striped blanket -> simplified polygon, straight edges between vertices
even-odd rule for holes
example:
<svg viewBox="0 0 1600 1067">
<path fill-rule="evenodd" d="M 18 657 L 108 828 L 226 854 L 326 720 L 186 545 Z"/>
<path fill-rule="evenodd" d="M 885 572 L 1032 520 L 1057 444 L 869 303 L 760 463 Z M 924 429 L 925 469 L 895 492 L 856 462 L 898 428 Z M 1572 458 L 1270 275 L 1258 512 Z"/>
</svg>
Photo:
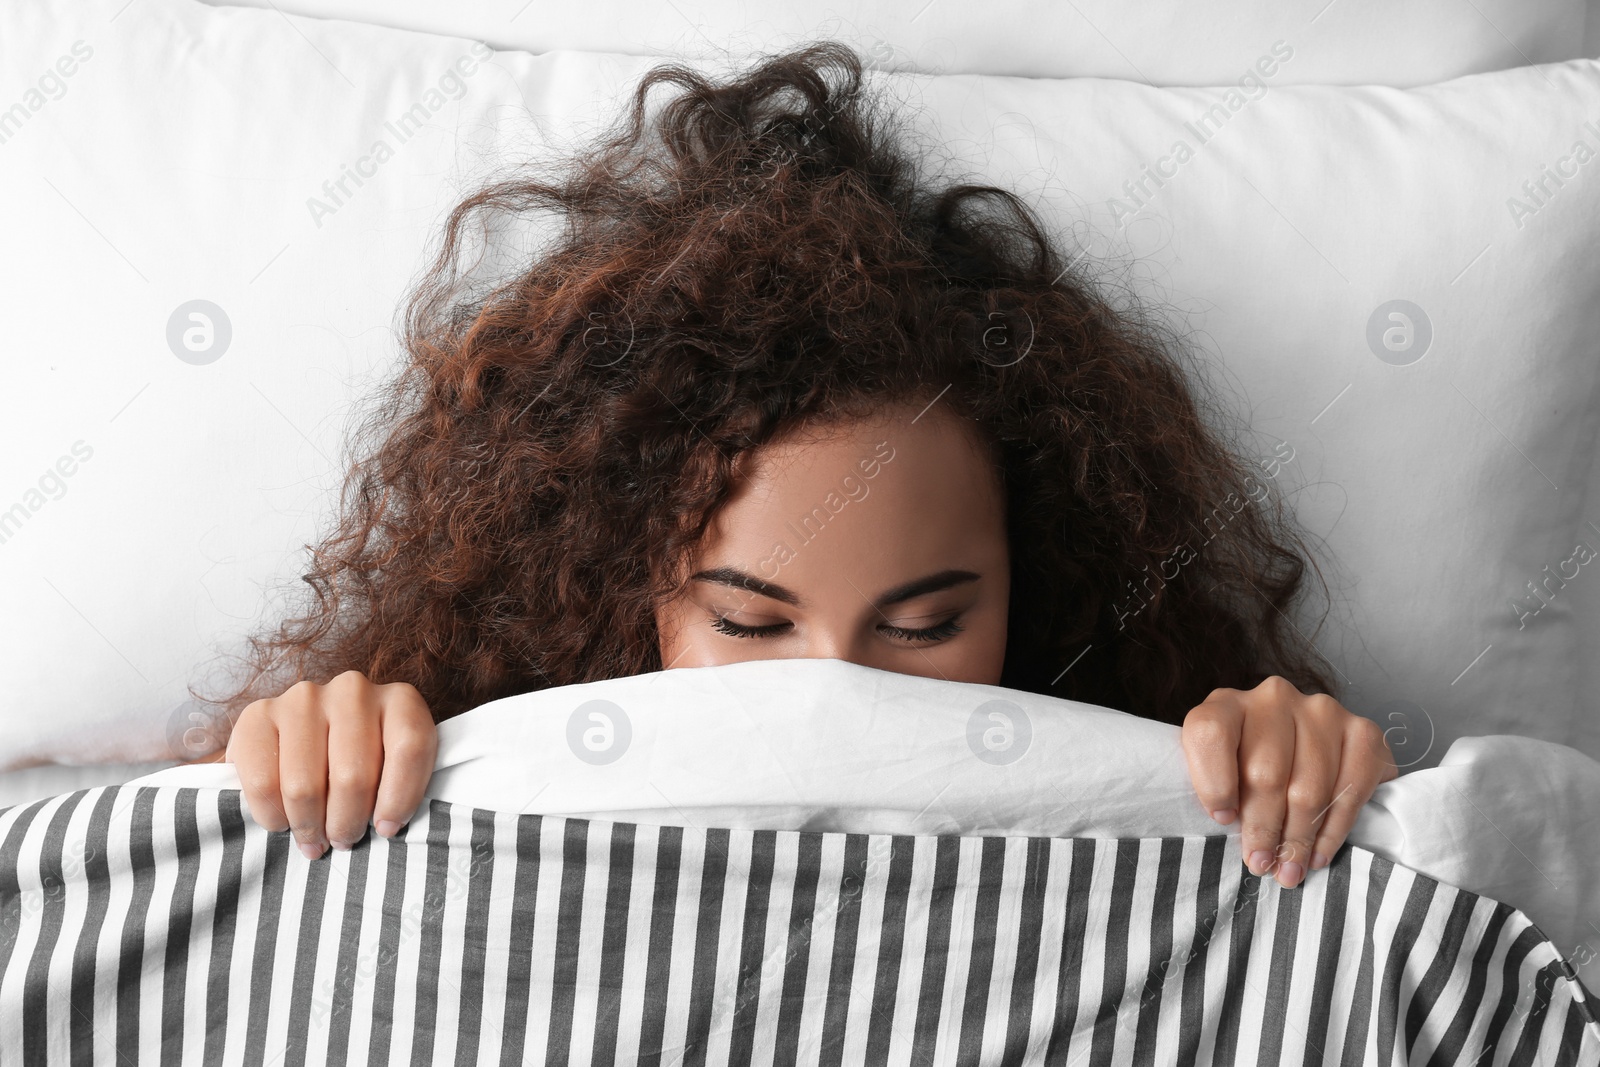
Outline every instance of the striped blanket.
<svg viewBox="0 0 1600 1067">
<path fill-rule="evenodd" d="M 1535 925 L 1514 908 L 1435 881 L 1351 845 L 1294 891 L 1248 873 L 1228 836 L 1089 838 L 927 836 L 679 827 L 499 812 L 431 800 L 401 835 L 311 860 L 243 815 L 239 790 L 129 786 L 90 789 L 0 811 L 0 1063 L 286 1065 L 333 1063 L 668 1064 L 1592 1064 L 1600 1062 L 1600 1016 L 1579 978 Z"/>
</svg>

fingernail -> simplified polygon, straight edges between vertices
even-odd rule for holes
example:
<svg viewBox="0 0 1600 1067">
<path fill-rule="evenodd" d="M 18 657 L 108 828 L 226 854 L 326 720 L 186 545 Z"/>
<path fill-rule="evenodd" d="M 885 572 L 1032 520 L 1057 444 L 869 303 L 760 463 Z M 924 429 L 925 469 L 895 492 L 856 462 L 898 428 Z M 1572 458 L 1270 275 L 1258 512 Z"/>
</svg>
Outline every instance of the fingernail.
<svg viewBox="0 0 1600 1067">
<path fill-rule="evenodd" d="M 351 843 L 339 840 L 334 840 L 330 842 L 334 849 L 341 851 L 347 851 L 352 847 Z"/>
<path fill-rule="evenodd" d="M 1265 873 L 1272 863 L 1273 858 L 1270 852 L 1258 849 L 1252 852 L 1249 857 L 1249 866 L 1255 874 Z"/>
<path fill-rule="evenodd" d="M 316 844 L 309 842 L 301 842 L 298 847 L 304 856 L 309 860 L 315 860 L 320 857 L 323 851 L 322 847 Z"/>
<path fill-rule="evenodd" d="M 1212 818 L 1216 821 L 1223 824 L 1227 824 L 1232 822 L 1236 816 L 1236 810 L 1231 808 L 1211 812 Z"/>
<path fill-rule="evenodd" d="M 387 838 L 395 835 L 400 829 L 399 824 L 391 820 L 383 820 L 376 823 L 375 828 L 379 835 Z"/>
<path fill-rule="evenodd" d="M 1282 865 L 1279 871 L 1280 882 L 1287 888 L 1292 888 L 1298 885 L 1303 877 L 1303 869 L 1299 863 L 1291 861 Z"/>
<path fill-rule="evenodd" d="M 1312 869 L 1320 869 L 1328 865 L 1329 859 L 1323 854 L 1319 852 L 1313 854 Z"/>
</svg>

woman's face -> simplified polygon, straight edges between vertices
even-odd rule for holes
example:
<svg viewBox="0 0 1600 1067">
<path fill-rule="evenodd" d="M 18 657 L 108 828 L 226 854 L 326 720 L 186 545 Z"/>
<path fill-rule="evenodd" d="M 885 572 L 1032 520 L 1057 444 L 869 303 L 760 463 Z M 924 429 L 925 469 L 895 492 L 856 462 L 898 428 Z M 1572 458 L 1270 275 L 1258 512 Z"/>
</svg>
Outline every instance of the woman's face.
<svg viewBox="0 0 1600 1067">
<path fill-rule="evenodd" d="M 887 671 L 998 685 L 1004 656 L 1009 589 L 1009 561 L 1000 477 L 984 454 L 974 426 L 940 403 L 920 404 L 885 408 L 872 419 L 801 430 L 742 456 L 734 496 L 716 513 L 689 566 L 694 577 L 685 594 L 656 611 L 664 667 L 708 666 L 755 659 L 836 658 Z"/>
</svg>

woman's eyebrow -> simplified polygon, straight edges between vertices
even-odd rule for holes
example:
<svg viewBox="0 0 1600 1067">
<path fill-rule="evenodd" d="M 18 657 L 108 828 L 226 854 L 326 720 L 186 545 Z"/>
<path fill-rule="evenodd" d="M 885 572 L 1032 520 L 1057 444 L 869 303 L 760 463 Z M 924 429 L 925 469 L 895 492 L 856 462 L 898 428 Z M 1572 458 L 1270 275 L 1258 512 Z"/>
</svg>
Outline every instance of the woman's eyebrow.
<svg viewBox="0 0 1600 1067">
<path fill-rule="evenodd" d="M 729 566 L 720 566 L 696 572 L 690 579 L 716 583 L 744 589 L 793 606 L 803 606 L 799 596 L 783 586 Z M 980 578 L 979 573 L 955 569 L 947 569 L 897 585 L 880 595 L 874 603 L 875 607 L 882 608 Z"/>
</svg>

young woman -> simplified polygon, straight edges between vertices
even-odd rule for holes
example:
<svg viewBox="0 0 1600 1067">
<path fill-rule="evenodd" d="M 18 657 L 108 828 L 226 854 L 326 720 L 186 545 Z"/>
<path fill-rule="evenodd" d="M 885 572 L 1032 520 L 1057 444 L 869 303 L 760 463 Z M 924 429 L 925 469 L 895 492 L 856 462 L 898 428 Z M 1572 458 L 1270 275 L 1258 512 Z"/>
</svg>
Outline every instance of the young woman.
<svg viewBox="0 0 1600 1067">
<path fill-rule="evenodd" d="M 236 722 L 227 747 L 254 818 L 273 831 L 292 827 L 307 856 L 397 830 L 416 810 L 433 766 L 436 721 L 514 693 L 656 670 L 771 657 L 836 657 L 887 670 L 1056 694 L 1179 725 L 1198 799 L 1224 825 L 1239 817 L 1248 868 L 1293 887 L 1336 852 L 1375 785 L 1398 774 L 1379 727 L 1341 707 L 1314 650 L 1285 614 L 1300 594 L 1306 559 L 1280 503 L 1205 423 L 1175 342 L 1099 297 L 1016 196 L 983 184 L 933 187 L 868 93 L 854 52 L 824 41 L 771 59 L 721 85 L 669 64 L 645 77 L 622 124 L 547 180 L 528 173 L 475 193 L 449 215 L 442 250 L 406 309 L 407 362 L 372 425 L 379 441 L 351 470 L 338 526 L 314 551 L 311 606 L 252 643 L 250 682 L 217 702 Z M 522 223 L 542 210 L 564 225 L 534 253 Z M 646 96 L 663 81 L 685 90 L 647 122 Z"/>
</svg>

